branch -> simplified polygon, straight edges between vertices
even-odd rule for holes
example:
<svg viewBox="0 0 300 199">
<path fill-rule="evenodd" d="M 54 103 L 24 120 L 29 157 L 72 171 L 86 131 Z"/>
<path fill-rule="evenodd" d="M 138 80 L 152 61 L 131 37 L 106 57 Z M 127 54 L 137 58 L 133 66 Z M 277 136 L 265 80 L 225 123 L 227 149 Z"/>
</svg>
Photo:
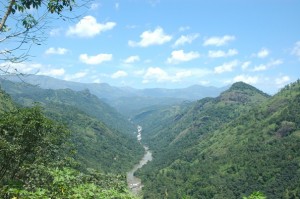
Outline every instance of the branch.
<svg viewBox="0 0 300 199">
<path fill-rule="evenodd" d="M 11 13 L 12 12 L 12 8 L 15 2 L 15 0 L 11 0 L 6 12 L 1 21 L 0 26 L 0 30 L 1 32 L 3 28 L 8 17 Z"/>
</svg>

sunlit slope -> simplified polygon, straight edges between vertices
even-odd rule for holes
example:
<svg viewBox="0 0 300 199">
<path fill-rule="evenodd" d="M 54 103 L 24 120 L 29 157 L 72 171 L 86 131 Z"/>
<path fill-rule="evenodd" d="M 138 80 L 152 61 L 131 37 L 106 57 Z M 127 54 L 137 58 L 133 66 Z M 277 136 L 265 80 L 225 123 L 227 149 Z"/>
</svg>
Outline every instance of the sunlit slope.
<svg viewBox="0 0 300 199">
<path fill-rule="evenodd" d="M 173 160 L 166 165 L 161 166 L 161 164 L 153 165 L 140 173 L 145 181 L 145 197 L 150 198 L 161 197 L 167 194 L 171 198 L 176 198 L 186 196 L 193 198 L 240 198 L 255 191 L 260 191 L 266 194 L 268 198 L 295 198 L 300 196 L 300 171 L 299 169 L 300 163 L 300 81 L 288 86 L 279 93 L 264 102 L 257 101 L 255 104 L 249 104 L 250 109 L 242 110 L 239 116 L 216 128 L 208 131 L 186 148 L 179 148 L 177 155 L 173 157 Z M 227 104 L 235 104 L 236 97 L 225 97 Z M 224 99 L 222 95 L 217 99 Z M 227 115 L 230 113 L 235 113 L 231 110 Z M 244 99 L 239 96 L 238 99 Z"/>
</svg>

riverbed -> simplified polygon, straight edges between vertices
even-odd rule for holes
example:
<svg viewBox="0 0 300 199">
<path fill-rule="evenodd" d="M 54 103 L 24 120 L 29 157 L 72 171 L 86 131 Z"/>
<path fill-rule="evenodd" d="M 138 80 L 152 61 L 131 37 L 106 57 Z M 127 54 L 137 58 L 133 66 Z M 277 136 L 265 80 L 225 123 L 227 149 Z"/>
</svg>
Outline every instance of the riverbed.
<svg viewBox="0 0 300 199">
<path fill-rule="evenodd" d="M 144 145 L 143 145 L 145 152 L 144 156 L 143 157 L 138 164 L 134 165 L 134 167 L 128 172 L 127 173 L 127 183 L 129 188 L 133 193 L 137 195 L 142 189 L 143 185 L 140 178 L 135 177 L 134 174 L 137 170 L 141 168 L 150 161 L 152 160 L 152 154 L 148 147 Z M 137 128 L 138 131 L 137 135 L 137 139 L 141 145 L 142 133 L 142 128 L 143 127 L 139 126 Z"/>
</svg>

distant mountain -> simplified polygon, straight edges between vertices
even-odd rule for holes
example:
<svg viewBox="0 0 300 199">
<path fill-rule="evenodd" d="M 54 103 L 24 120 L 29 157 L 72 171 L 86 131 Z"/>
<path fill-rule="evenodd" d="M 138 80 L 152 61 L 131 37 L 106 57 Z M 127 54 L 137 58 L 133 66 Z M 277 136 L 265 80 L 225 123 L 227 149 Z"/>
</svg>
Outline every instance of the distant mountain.
<svg viewBox="0 0 300 199">
<path fill-rule="evenodd" d="M 140 171 L 138 175 L 142 177 L 145 186 L 144 193 L 144 198 L 161 198 L 167 194 L 171 198 L 222 198 L 226 199 L 241 198 L 254 192 L 260 191 L 270 198 L 295 198 L 300 197 L 300 175 L 299 171 L 300 145 L 300 80 L 287 86 L 279 93 L 271 97 L 251 86 L 241 82 L 235 83 L 226 91 L 216 98 L 206 98 L 193 103 L 186 107 L 180 112 L 180 106 L 177 112 L 174 106 L 169 109 L 170 115 L 166 114 L 168 109 L 163 110 L 164 114 L 157 110 L 147 115 L 140 115 L 135 119 L 141 119 L 141 123 L 154 120 L 153 114 L 163 115 L 163 123 L 159 123 L 158 126 L 146 127 L 142 130 L 150 136 L 144 136 L 144 141 L 149 143 L 150 148 L 154 149 L 155 158 Z"/>
<path fill-rule="evenodd" d="M 128 87 L 117 87 L 111 86 L 105 83 L 83 83 L 73 82 L 56 79 L 51 77 L 34 75 L 29 75 L 24 77 L 8 76 L 2 76 L 2 78 L 12 81 L 17 82 L 24 82 L 38 86 L 45 89 L 64 89 L 68 88 L 77 91 L 81 91 L 87 89 L 93 94 L 103 100 L 123 114 L 129 117 L 131 116 L 141 109 L 151 106 L 157 105 L 176 104 L 186 100 L 194 101 L 206 97 L 215 97 L 217 96 L 228 87 L 219 88 L 213 87 L 208 87 L 197 85 L 191 86 L 187 88 L 177 89 L 165 89 L 161 88 L 145 89 L 136 89 Z"/>
</svg>

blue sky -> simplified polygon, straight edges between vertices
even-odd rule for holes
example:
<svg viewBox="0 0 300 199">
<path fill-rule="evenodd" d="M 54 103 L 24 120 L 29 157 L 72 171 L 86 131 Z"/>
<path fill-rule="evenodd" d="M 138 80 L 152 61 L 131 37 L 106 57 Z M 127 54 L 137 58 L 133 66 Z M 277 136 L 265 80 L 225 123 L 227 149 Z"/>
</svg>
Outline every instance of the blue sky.
<svg viewBox="0 0 300 199">
<path fill-rule="evenodd" d="M 91 83 L 108 83 L 114 86 L 128 86 L 136 88 L 151 88 L 155 87 L 174 88 L 181 88 L 196 84 L 220 87 L 239 81 L 243 81 L 272 94 L 276 92 L 284 85 L 300 78 L 300 1 L 292 0 L 150 0 L 97 0 L 83 8 L 75 9 L 73 15 L 80 14 L 79 18 L 65 21 L 61 20 L 56 20 L 51 23 L 47 32 L 48 39 L 42 45 L 32 48 L 31 54 L 35 57 L 19 66 L 20 69 L 24 68 L 26 72 L 41 74 L 72 81 Z"/>
</svg>

